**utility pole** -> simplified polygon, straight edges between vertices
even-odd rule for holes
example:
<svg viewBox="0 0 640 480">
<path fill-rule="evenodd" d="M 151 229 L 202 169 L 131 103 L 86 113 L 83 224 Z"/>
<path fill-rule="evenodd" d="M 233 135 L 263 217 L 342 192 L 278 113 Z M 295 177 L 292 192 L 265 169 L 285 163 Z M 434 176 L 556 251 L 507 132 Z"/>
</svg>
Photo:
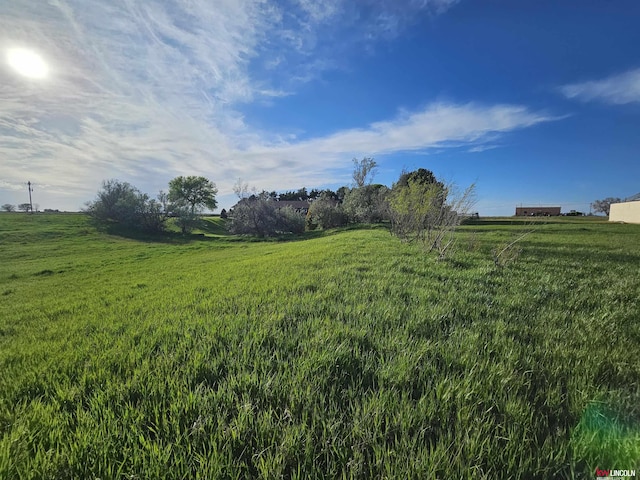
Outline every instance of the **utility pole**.
<svg viewBox="0 0 640 480">
<path fill-rule="evenodd" d="M 30 203 L 30 213 L 33 213 L 32 196 L 31 194 L 33 190 L 32 185 L 30 181 L 27 182 L 29 195 Z"/>
</svg>

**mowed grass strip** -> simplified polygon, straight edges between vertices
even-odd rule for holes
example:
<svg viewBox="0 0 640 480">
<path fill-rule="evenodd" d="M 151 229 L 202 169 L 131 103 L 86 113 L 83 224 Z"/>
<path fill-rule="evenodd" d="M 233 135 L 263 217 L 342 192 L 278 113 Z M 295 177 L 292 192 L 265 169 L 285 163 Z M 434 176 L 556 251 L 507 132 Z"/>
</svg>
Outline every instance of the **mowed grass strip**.
<svg viewBox="0 0 640 480">
<path fill-rule="evenodd" d="M 334 231 L 284 241 L 254 242 L 225 236 L 218 220 L 202 224 L 201 236 L 130 239 L 95 230 L 82 215 L 2 215 L 0 224 L 0 478 L 176 478 L 586 478 L 597 468 L 640 468 L 640 310 L 640 227 L 574 219 L 531 225 L 506 219 L 482 222 L 460 229 L 456 253 L 444 262 L 394 238 L 382 226 Z M 495 265 L 491 253 L 534 227 L 516 246 L 522 251 L 502 267 Z"/>
</svg>

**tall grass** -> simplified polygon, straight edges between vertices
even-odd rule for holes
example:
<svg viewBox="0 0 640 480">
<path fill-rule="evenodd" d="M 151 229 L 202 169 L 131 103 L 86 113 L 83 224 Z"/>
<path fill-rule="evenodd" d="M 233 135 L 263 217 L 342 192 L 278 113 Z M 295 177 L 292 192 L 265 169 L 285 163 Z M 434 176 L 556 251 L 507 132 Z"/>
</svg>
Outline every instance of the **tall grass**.
<svg viewBox="0 0 640 480">
<path fill-rule="evenodd" d="M 200 236 L 169 235 L 159 241 L 110 235 L 93 229 L 82 215 L 0 215 L 0 478 L 40 479 L 95 478 L 427 478 L 591 478 L 596 468 L 640 468 L 640 394 L 639 227 L 577 220 L 543 224 L 519 242 L 521 253 L 517 261 L 496 269 L 491 252 L 530 227 L 509 220 L 487 221 L 460 228 L 458 246 L 469 245 L 444 262 L 396 240 L 383 227 L 333 231 L 276 242 L 250 242 L 225 236 L 217 223 L 203 223 Z"/>
</svg>

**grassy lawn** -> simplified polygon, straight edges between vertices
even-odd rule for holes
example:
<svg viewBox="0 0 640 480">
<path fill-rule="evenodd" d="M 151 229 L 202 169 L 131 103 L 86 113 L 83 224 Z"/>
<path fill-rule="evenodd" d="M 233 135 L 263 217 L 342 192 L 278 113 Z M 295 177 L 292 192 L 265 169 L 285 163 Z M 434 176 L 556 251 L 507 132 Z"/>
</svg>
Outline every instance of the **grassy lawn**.
<svg viewBox="0 0 640 480">
<path fill-rule="evenodd" d="M 250 241 L 227 236 L 219 219 L 204 220 L 197 234 L 186 238 L 174 232 L 158 239 L 125 236 L 95 230 L 83 215 L 0 214 L 0 479 L 312 478 L 517 479 L 594 478 L 595 468 L 640 469 L 640 225 L 617 225 L 590 218 L 539 219 L 533 222 L 508 218 L 483 220 L 460 228 L 455 255 L 443 262 L 393 238 L 383 226 L 314 233 L 285 241 Z M 533 228 L 509 253 L 498 267 L 491 254 Z"/>
</svg>

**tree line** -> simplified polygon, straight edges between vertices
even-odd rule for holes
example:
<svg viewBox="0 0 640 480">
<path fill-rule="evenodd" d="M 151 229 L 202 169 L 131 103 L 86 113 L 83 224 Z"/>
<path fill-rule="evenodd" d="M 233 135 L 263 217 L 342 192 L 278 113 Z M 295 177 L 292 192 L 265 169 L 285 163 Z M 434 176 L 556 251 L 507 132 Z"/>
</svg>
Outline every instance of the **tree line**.
<svg viewBox="0 0 640 480">
<path fill-rule="evenodd" d="M 215 184 L 203 176 L 179 176 L 170 181 L 168 194 L 161 190 L 156 198 L 152 198 L 127 182 L 123 182 L 115 179 L 104 181 L 100 190 L 95 200 L 87 203 L 84 211 L 100 224 L 115 224 L 125 227 L 151 233 L 161 232 L 165 230 L 168 219 L 175 218 L 176 223 L 184 233 L 190 232 L 197 224 L 198 216 L 205 207 L 213 210 L 218 206 L 215 197 L 217 190 Z"/>
<path fill-rule="evenodd" d="M 391 189 L 381 184 L 372 184 L 377 165 L 372 158 L 366 157 L 360 160 L 353 159 L 352 187 L 343 186 L 335 191 L 303 188 L 278 193 L 274 191 L 248 194 L 248 186 L 233 189 L 239 197 L 239 203 L 229 212 L 222 210 L 221 217 L 236 216 L 230 227 L 232 231 L 265 236 L 281 233 L 297 233 L 300 229 L 299 221 L 287 211 L 282 212 L 296 221 L 286 222 L 271 210 L 283 210 L 278 204 L 265 205 L 265 202 L 306 201 L 311 204 L 303 227 L 308 230 L 337 227 L 352 223 L 373 223 L 383 221 L 391 221 L 393 233 L 406 238 L 417 231 L 415 223 L 437 225 L 448 221 L 444 218 L 436 219 L 427 217 L 447 216 L 445 206 L 452 212 L 464 211 L 470 199 L 469 191 L 452 202 L 446 203 L 447 196 L 452 201 L 452 188 L 437 180 L 432 171 L 421 168 L 413 172 L 403 172 Z M 214 210 L 217 206 L 216 195 L 218 191 L 215 184 L 202 176 L 180 176 L 169 182 L 169 193 L 161 192 L 153 199 L 128 183 L 113 179 L 104 181 L 96 199 L 87 203 L 84 211 L 100 222 L 112 222 L 150 232 L 164 231 L 167 219 L 174 217 L 184 234 L 193 229 L 204 207 Z M 611 204 L 623 202 L 618 196 L 593 201 L 591 205 L 594 212 L 609 215 Z M 6 212 L 31 212 L 31 206 L 28 202 L 15 205 L 7 203 L 0 206 L 0 210 Z M 257 222 L 255 229 L 243 224 L 242 218 L 271 217 L 272 221 Z M 247 215 L 246 208 L 260 211 L 261 215 Z M 417 215 L 416 206 L 423 219 L 413 218 Z M 265 222 L 270 228 L 262 226 Z"/>
<path fill-rule="evenodd" d="M 444 254 L 452 241 L 452 232 L 468 212 L 473 203 L 473 185 L 461 192 L 437 179 L 433 172 L 422 168 L 409 172 L 403 171 L 391 187 L 373 183 L 377 170 L 377 164 L 373 158 L 353 159 L 352 185 L 340 187 L 337 191 L 302 188 L 281 193 L 263 191 L 259 193 L 240 180 L 233 186 L 238 201 L 229 211 L 223 210 L 220 217 L 228 218 L 226 225 L 231 233 L 264 237 L 285 234 L 297 234 L 310 230 L 334 228 L 350 224 L 387 222 L 393 234 L 406 241 L 417 241 Z M 85 212 L 102 224 L 118 224 L 125 227 L 150 232 L 164 231 L 170 217 L 184 234 L 194 229 L 204 208 L 214 210 L 217 206 L 216 195 L 218 191 L 214 183 L 202 176 L 179 176 L 170 181 L 168 193 L 162 191 L 153 199 L 128 183 L 117 180 L 105 181 L 95 200 L 86 204 Z M 295 208 L 290 204 L 291 200 L 308 202 L 308 208 Z"/>
<path fill-rule="evenodd" d="M 11 204 L 7 203 L 1 206 L 0 209 L 5 212 L 10 212 L 21 211 L 26 213 L 31 212 L 32 207 L 30 203 L 23 203 L 16 205 Z M 36 212 L 39 209 L 38 204 L 34 205 Z"/>
<path fill-rule="evenodd" d="M 275 191 L 267 192 L 263 190 L 260 194 L 268 197 L 273 200 L 278 201 L 313 201 L 323 196 L 327 196 L 335 199 L 339 199 L 341 194 L 344 196 L 344 189 L 347 187 L 342 187 L 335 192 L 329 189 L 320 190 L 315 188 L 308 191 L 306 187 L 303 187 L 297 190 L 286 191 L 282 193 L 278 193 Z"/>
<path fill-rule="evenodd" d="M 474 185 L 462 191 L 437 179 L 433 172 L 422 168 L 411 172 L 403 172 L 391 188 L 384 185 L 372 183 L 378 167 L 374 159 L 366 157 L 359 160 L 353 159 L 352 185 L 342 187 L 335 192 L 328 190 L 321 191 L 309 201 L 309 207 L 303 224 L 301 215 L 293 211 L 292 207 L 279 204 L 281 197 L 265 191 L 249 195 L 249 186 L 239 181 L 234 190 L 240 201 L 229 212 L 230 222 L 229 226 L 232 233 L 268 236 L 284 233 L 298 233 L 302 231 L 340 227 L 349 224 L 388 222 L 392 233 L 403 240 L 421 242 L 428 250 L 436 250 L 443 256 L 453 243 L 453 231 L 470 211 L 474 201 Z M 306 193 L 305 188 L 292 192 L 287 192 L 286 199 L 303 200 Z"/>
</svg>

